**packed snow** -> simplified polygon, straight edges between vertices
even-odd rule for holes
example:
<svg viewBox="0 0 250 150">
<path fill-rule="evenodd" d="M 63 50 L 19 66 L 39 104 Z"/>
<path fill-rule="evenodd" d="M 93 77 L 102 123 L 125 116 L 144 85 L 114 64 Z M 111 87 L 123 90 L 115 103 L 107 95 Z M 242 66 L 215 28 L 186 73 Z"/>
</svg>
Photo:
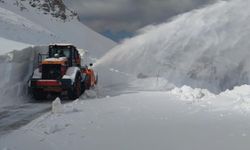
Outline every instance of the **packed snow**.
<svg viewBox="0 0 250 150">
<path fill-rule="evenodd" d="M 0 149 L 20 150 L 33 149 L 39 150 L 48 149 L 52 150 L 75 149 L 106 149 L 110 150 L 123 149 L 139 149 L 148 150 L 157 149 L 161 150 L 170 149 L 180 149 L 195 150 L 201 149 L 205 150 L 218 149 L 225 149 L 229 150 L 240 149 L 248 149 L 250 145 L 249 140 L 250 131 L 249 114 L 243 115 L 239 112 L 234 112 L 229 109 L 219 111 L 212 107 L 208 109 L 198 105 L 194 105 L 177 100 L 174 96 L 167 92 L 149 92 L 140 92 L 132 94 L 126 94 L 115 97 L 106 97 L 101 99 L 87 100 L 78 100 L 69 104 L 62 105 L 59 99 L 53 102 L 52 111 L 37 119 L 28 125 L 20 129 L 0 138 Z"/>
</svg>

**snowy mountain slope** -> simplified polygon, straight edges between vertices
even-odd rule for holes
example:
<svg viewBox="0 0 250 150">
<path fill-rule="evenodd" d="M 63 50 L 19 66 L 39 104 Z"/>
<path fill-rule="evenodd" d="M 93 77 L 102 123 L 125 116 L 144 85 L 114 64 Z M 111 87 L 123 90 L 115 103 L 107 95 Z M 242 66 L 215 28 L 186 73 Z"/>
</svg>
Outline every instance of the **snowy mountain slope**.
<svg viewBox="0 0 250 150">
<path fill-rule="evenodd" d="M 61 0 L 46 1 L 42 0 L 37 1 L 29 0 L 6 0 L 2 3 L 0 3 L 0 37 L 12 40 L 30 44 L 35 45 L 45 45 L 51 43 L 70 43 L 74 44 L 79 47 L 89 50 L 90 54 L 96 57 L 100 57 L 101 56 L 114 46 L 117 44 L 112 41 L 93 31 L 78 21 L 76 13 L 70 10 L 65 6 Z"/>
<path fill-rule="evenodd" d="M 37 44 L 40 42 L 45 42 L 45 37 L 50 37 L 51 34 L 52 36 L 52 32 L 35 23 L 24 17 L 18 14 L 8 10 L 0 7 L 0 22 L 1 26 L 0 30 L 1 32 L 0 36 L 4 38 L 10 39 L 15 41 L 19 41 L 25 43 L 30 43 Z M 54 39 L 55 41 L 56 37 L 54 37 Z M 52 39 L 53 37 L 52 38 L 49 39 Z"/>
<path fill-rule="evenodd" d="M 125 40 L 122 44 L 117 46 L 102 58 L 99 62 L 100 68 L 104 67 L 117 69 L 135 76 L 142 74 L 149 76 L 161 76 L 178 86 L 187 85 L 194 87 L 205 88 L 217 93 L 224 90 L 233 88 L 235 85 L 250 84 L 250 63 L 249 59 L 250 55 L 250 43 L 248 40 L 250 36 L 249 20 L 250 14 L 249 8 L 250 4 L 250 0 L 234 0 L 232 1 L 222 1 L 207 7 L 189 12 L 179 16 L 166 23 L 154 26 L 150 26 L 141 30 L 139 35 L 131 39 Z"/>
<path fill-rule="evenodd" d="M 48 15 L 46 14 L 48 14 L 53 17 L 63 21 L 69 21 L 73 19 L 78 17 L 77 13 L 67 8 L 67 6 L 65 5 L 63 0 L 1 0 L 1 3 L 7 5 L 13 6 L 21 11 L 31 12 L 30 11 L 30 7 L 35 8 L 32 10 L 35 10 L 35 13 Z"/>
</svg>

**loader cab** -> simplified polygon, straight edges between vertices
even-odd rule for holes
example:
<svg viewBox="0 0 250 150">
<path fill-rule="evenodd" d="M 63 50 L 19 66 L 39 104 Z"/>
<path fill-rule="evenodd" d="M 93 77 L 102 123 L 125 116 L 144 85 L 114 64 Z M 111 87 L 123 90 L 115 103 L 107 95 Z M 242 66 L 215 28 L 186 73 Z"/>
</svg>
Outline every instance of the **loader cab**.
<svg viewBox="0 0 250 150">
<path fill-rule="evenodd" d="M 80 56 L 78 51 L 75 46 L 71 45 L 58 45 L 54 44 L 56 45 L 50 45 L 49 48 L 49 58 L 50 58 L 66 57 L 67 58 L 69 67 L 74 66 L 80 66 Z"/>
</svg>

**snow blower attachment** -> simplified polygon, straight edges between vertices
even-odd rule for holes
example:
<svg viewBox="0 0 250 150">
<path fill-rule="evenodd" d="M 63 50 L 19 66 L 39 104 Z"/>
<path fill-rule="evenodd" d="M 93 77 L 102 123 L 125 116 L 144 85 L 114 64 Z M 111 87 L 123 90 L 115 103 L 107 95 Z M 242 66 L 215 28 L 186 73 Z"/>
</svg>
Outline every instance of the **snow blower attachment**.
<svg viewBox="0 0 250 150">
<path fill-rule="evenodd" d="M 97 77 L 92 69 L 90 69 L 86 66 L 81 66 L 81 59 L 78 51 L 76 47 L 72 45 L 68 44 L 63 44 L 59 45 L 49 45 L 49 49 L 48 54 L 39 54 L 39 64 L 38 68 L 34 71 L 33 75 L 29 83 L 29 88 L 33 97 L 38 100 L 51 99 L 58 97 L 62 98 L 66 97 L 70 99 L 75 99 L 79 97 L 85 90 L 95 86 L 97 83 Z"/>
</svg>

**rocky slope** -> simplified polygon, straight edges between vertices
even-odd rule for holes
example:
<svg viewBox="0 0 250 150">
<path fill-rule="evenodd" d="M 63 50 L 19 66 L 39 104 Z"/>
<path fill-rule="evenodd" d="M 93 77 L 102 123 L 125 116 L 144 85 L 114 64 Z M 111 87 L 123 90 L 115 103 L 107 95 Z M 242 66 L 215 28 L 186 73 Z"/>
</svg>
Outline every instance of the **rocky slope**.
<svg viewBox="0 0 250 150">
<path fill-rule="evenodd" d="M 11 2 L 11 3 L 22 11 L 27 11 L 30 9 L 26 7 L 29 6 L 30 6 L 37 9 L 39 11 L 44 14 L 49 14 L 56 18 L 58 18 L 65 21 L 68 20 L 70 20 L 76 17 L 77 17 L 77 13 L 67 8 L 64 3 L 63 0 L 15 0 Z M 1 0 L 0 2 L 5 3 L 10 3 L 8 0 L 8 2 L 5 0 Z"/>
</svg>

